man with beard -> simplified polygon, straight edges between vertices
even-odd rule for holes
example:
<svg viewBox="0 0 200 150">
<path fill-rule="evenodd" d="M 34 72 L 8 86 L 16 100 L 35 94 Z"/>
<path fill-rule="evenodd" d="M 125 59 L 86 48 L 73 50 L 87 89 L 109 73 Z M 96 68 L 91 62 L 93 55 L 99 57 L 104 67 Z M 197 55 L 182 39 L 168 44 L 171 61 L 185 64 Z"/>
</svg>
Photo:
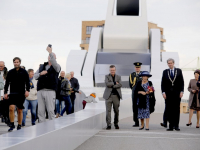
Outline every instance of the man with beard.
<svg viewBox="0 0 200 150">
<path fill-rule="evenodd" d="M 10 127 L 9 132 L 13 131 L 13 130 L 15 127 L 14 122 L 15 116 L 14 112 L 15 108 L 15 106 L 17 107 L 18 117 L 18 123 L 17 130 L 20 130 L 21 128 L 23 116 L 23 111 L 24 107 L 23 105 L 25 100 L 26 99 L 24 98 L 29 96 L 30 85 L 29 80 L 29 76 L 26 70 L 25 70 L 20 67 L 21 61 L 22 60 L 18 57 L 13 58 L 14 68 L 9 71 L 7 75 L 7 77 L 4 89 L 4 98 L 9 100 L 9 109 Z M 10 85 L 10 93 L 8 97 L 7 91 L 8 93 L 8 88 Z"/>
</svg>

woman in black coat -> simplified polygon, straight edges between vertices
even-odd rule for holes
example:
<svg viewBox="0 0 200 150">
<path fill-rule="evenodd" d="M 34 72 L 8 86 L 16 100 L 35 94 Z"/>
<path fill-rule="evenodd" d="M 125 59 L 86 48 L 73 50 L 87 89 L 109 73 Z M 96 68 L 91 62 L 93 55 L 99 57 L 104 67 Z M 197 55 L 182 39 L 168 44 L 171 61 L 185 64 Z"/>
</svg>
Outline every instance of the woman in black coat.
<svg viewBox="0 0 200 150">
<path fill-rule="evenodd" d="M 155 103 L 156 99 L 155 98 L 153 85 L 151 81 L 148 81 L 148 78 L 152 76 L 152 75 L 149 74 L 149 72 L 145 71 L 140 74 L 141 78 L 142 76 L 142 81 L 138 81 L 135 89 L 134 96 L 134 100 L 138 101 L 137 102 L 138 108 L 138 119 L 142 120 L 141 121 L 141 127 L 138 129 L 140 130 L 144 129 L 144 119 L 146 119 L 146 130 L 149 130 L 149 122 L 150 114 L 154 112 Z"/>
</svg>

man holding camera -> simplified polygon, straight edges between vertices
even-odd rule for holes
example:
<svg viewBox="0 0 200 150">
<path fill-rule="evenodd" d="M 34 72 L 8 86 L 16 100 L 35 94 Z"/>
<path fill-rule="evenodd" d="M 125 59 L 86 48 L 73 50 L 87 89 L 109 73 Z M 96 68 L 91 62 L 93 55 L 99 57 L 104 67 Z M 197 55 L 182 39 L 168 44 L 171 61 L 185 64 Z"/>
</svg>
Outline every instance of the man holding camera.
<svg viewBox="0 0 200 150">
<path fill-rule="evenodd" d="M 56 60 L 56 56 L 52 51 L 51 45 L 48 45 L 47 50 L 49 54 L 48 58 L 48 62 L 44 62 L 46 63 L 40 65 L 39 69 L 37 71 L 34 76 L 36 80 L 38 80 L 37 86 L 38 110 L 39 122 L 44 122 L 45 120 L 45 109 L 47 109 L 48 115 L 50 120 L 53 120 L 54 118 L 55 101 L 56 97 L 56 92 L 58 83 L 58 79 L 59 73 L 61 69 L 60 65 L 58 64 Z"/>
</svg>

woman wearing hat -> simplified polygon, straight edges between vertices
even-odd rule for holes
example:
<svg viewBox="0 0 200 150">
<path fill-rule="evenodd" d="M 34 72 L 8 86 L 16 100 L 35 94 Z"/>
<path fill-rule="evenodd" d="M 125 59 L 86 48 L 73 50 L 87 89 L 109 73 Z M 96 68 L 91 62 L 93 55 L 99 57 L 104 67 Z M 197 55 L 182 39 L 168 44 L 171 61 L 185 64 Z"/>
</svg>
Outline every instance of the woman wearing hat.
<svg viewBox="0 0 200 150">
<path fill-rule="evenodd" d="M 141 127 L 138 129 L 140 130 L 144 129 L 144 119 L 146 119 L 146 130 L 149 130 L 149 122 L 150 114 L 154 112 L 155 102 L 156 101 L 155 98 L 154 92 L 153 85 L 151 81 L 148 81 L 148 78 L 152 76 L 149 72 L 145 71 L 140 74 L 141 78 L 142 76 L 142 81 L 138 81 L 135 89 L 134 96 L 134 100 L 137 100 L 138 110 L 138 119 L 142 120 L 141 121 Z"/>
<path fill-rule="evenodd" d="M 195 79 L 191 79 L 189 83 L 188 90 L 190 92 L 189 99 L 189 109 L 190 107 L 189 114 L 189 119 L 188 124 L 185 125 L 187 126 L 191 126 L 192 124 L 191 120 L 193 115 L 193 111 L 196 110 L 197 112 L 197 123 L 196 128 L 199 128 L 200 112 L 200 101 L 198 97 L 199 90 L 199 86 L 198 88 L 197 83 L 199 79 L 200 74 L 200 70 L 196 70 L 194 73 Z"/>
</svg>

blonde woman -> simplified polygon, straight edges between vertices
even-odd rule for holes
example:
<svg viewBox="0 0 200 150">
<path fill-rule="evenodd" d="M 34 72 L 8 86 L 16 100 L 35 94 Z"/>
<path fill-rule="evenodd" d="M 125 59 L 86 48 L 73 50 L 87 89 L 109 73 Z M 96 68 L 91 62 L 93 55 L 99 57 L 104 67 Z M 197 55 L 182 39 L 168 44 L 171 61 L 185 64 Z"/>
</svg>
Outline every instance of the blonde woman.
<svg viewBox="0 0 200 150">
<path fill-rule="evenodd" d="M 71 77 L 71 76 L 68 72 L 65 77 L 61 82 L 61 91 L 60 93 L 61 97 L 65 102 L 65 106 L 61 113 L 61 115 L 62 117 L 65 111 L 66 111 L 68 115 L 72 113 L 72 103 L 70 97 L 72 91 L 75 92 L 82 94 L 81 93 L 80 91 L 79 93 L 79 91 L 72 88 L 71 85 L 70 81 Z"/>
</svg>

